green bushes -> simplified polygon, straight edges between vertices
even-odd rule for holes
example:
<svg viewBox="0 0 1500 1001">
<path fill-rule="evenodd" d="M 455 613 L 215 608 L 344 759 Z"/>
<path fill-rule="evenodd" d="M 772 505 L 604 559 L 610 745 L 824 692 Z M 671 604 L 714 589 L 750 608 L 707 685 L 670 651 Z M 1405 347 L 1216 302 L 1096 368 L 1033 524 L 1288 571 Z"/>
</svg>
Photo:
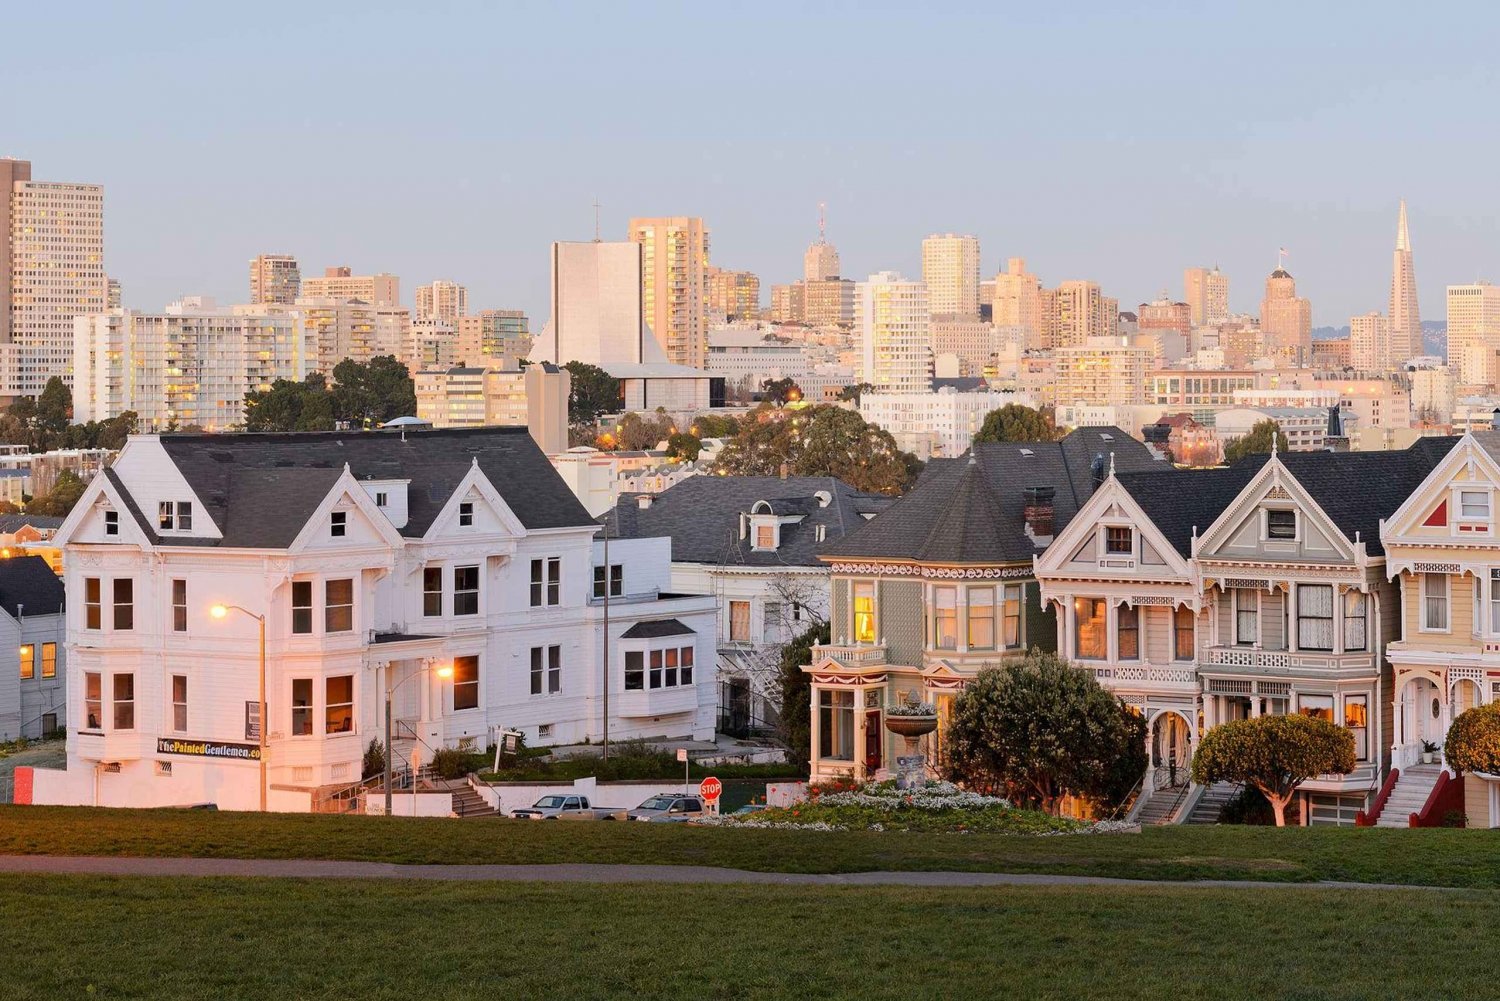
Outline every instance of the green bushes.
<svg viewBox="0 0 1500 1001">
<path fill-rule="evenodd" d="M 1444 753 L 1448 763 L 1465 772 L 1500 773 L 1500 702 L 1493 702 L 1463 711 L 1450 727 L 1444 745 Z"/>
<path fill-rule="evenodd" d="M 461 779 L 473 772 L 477 772 L 483 769 L 487 763 L 486 755 L 480 752 L 471 752 L 448 748 L 442 748 L 435 752 L 430 763 L 431 769 L 441 778 L 447 780 Z"/>
<path fill-rule="evenodd" d="M 1354 738 L 1349 730 L 1331 722 L 1300 714 L 1264 716 L 1226 723 L 1209 730 L 1200 743 L 1192 762 L 1192 780 L 1203 785 L 1220 781 L 1242 782 L 1258 789 L 1270 805 L 1277 827 L 1285 825 L 1285 810 L 1301 783 L 1320 774 L 1347 774 L 1355 768 Z"/>
</svg>

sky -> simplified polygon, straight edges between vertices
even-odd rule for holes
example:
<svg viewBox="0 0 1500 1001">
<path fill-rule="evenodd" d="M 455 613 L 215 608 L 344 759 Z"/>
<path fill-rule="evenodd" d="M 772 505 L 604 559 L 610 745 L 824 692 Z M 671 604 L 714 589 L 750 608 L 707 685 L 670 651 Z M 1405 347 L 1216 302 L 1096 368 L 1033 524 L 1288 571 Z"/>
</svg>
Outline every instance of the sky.
<svg viewBox="0 0 1500 1001">
<path fill-rule="evenodd" d="M 442 277 L 468 286 L 471 308 L 525 308 L 536 331 L 548 317 L 548 244 L 593 237 L 596 200 L 604 239 L 623 239 L 629 216 L 700 215 L 710 227 L 713 263 L 759 273 L 763 287 L 796 279 L 822 203 L 847 277 L 889 268 L 920 276 L 920 239 L 935 231 L 977 234 L 986 277 L 1017 255 L 1047 284 L 1087 277 L 1128 308 L 1166 292 L 1181 299 L 1183 267 L 1219 264 L 1231 277 L 1231 308 L 1253 313 L 1280 246 L 1318 325 L 1343 325 L 1352 314 L 1386 309 L 1398 199 L 1407 199 L 1423 318 L 1442 319 L 1444 285 L 1500 276 L 1496 31 L 1500 7 L 1478 3 L 947 3 L 352 3 L 8 4 L 0 29 L 17 40 L 0 63 L 0 153 L 33 161 L 35 178 L 104 184 L 107 269 L 123 283 L 126 306 L 153 310 L 184 293 L 245 301 L 249 259 L 259 253 L 294 253 L 307 276 L 334 265 L 399 274 L 406 303 L 417 285 Z"/>
</svg>

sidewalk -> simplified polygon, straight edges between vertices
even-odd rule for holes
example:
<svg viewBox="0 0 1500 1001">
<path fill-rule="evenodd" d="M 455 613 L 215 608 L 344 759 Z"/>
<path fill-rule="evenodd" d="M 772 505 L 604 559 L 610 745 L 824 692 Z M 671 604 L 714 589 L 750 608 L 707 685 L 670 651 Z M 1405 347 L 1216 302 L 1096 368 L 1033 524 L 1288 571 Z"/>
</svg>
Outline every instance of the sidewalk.
<svg viewBox="0 0 1500 1001">
<path fill-rule="evenodd" d="M 173 877 L 225 877 L 448 880 L 488 882 L 554 882 L 569 883 L 750 884 L 800 886 L 907 886 L 932 887 L 1063 886 L 1248 889 L 1454 890 L 1460 888 L 1342 882 L 1305 883 L 1221 880 L 1188 881 L 1146 880 L 1040 874 L 899 871 L 844 874 L 773 873 L 701 866 L 593 864 L 511 865 L 412 865 L 351 861 L 0 855 L 0 873 Z"/>
</svg>

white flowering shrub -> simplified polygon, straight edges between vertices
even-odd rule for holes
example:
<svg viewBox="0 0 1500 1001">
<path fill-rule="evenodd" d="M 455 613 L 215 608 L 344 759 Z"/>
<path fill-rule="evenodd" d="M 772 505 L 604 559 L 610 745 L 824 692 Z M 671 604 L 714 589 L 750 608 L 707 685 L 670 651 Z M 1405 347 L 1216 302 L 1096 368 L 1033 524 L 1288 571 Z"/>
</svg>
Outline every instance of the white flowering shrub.
<svg viewBox="0 0 1500 1001">
<path fill-rule="evenodd" d="M 825 806 L 871 807 L 886 811 L 909 810 L 937 811 L 950 810 L 979 810 L 995 807 L 1007 808 L 1011 805 L 1005 798 L 988 796 L 964 790 L 949 782 L 931 782 L 917 789 L 901 790 L 892 781 L 865 785 L 854 790 L 825 793 L 817 797 L 818 804 Z"/>
<path fill-rule="evenodd" d="M 892 704 L 886 707 L 886 715 L 896 717 L 919 717 L 936 716 L 937 710 L 935 705 L 930 702 L 903 702 Z"/>
</svg>

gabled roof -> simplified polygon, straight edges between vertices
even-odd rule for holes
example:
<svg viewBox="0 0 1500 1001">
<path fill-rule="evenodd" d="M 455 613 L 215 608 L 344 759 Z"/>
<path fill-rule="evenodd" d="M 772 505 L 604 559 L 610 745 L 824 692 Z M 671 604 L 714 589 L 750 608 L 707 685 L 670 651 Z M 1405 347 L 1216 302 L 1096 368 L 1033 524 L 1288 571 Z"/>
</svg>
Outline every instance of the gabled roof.
<svg viewBox="0 0 1500 1001">
<path fill-rule="evenodd" d="M 131 511 L 155 542 L 176 545 L 263 548 L 285 548 L 333 487 L 346 463 L 355 479 L 408 480 L 408 521 L 399 531 L 404 537 L 421 537 L 475 462 L 528 530 L 592 525 L 592 519 L 522 426 L 409 431 L 404 434 L 365 432 L 216 434 L 160 434 L 159 442 L 224 534 L 222 539 L 158 537 L 139 510 Z"/>
<path fill-rule="evenodd" d="M 46 516 L 17 513 L 0 515 L 0 534 L 12 534 L 24 527 L 31 526 L 40 529 L 54 529 L 60 527 L 64 519 L 59 517 Z"/>
<path fill-rule="evenodd" d="M 12 617 L 55 614 L 62 609 L 64 600 L 64 586 L 43 557 L 30 555 L 0 559 L 0 607 Z"/>
<path fill-rule="evenodd" d="M 1231 467 L 1194 470 L 1161 470 L 1118 474 L 1117 480 L 1176 551 L 1185 557 L 1190 557 L 1194 530 L 1201 534 L 1208 529 L 1239 495 L 1270 456 L 1253 454 Z"/>
<path fill-rule="evenodd" d="M 757 567 L 796 566 L 821 566 L 817 553 L 865 522 L 863 515 L 884 509 L 893 502 L 888 496 L 861 493 L 834 477 L 697 476 L 689 476 L 653 497 L 648 508 L 640 507 L 640 493 L 623 493 L 617 507 L 599 518 L 613 538 L 671 537 L 672 561 Z M 801 516 L 801 521 L 780 526 L 780 547 L 772 552 L 753 549 L 753 538 L 740 538 L 739 521 L 759 502 L 765 501 L 777 517 Z M 831 501 L 824 507 L 815 494 L 827 493 Z M 816 539 L 816 526 L 824 527 L 825 540 Z"/>
<path fill-rule="evenodd" d="M 842 558 L 899 559 L 919 562 L 985 564 L 1027 562 L 1042 549 L 1026 534 L 1023 518 L 1024 496 L 1027 487 L 1051 487 L 1054 491 L 1054 534 L 1062 531 L 1094 490 L 1093 467 L 1097 458 L 1106 469 L 1112 455 L 1116 472 L 1159 470 L 1172 474 L 1144 445 L 1116 427 L 1079 428 L 1057 442 L 979 444 L 972 447 L 967 457 L 931 461 L 915 487 L 858 531 L 826 549 L 823 555 Z"/>
</svg>

